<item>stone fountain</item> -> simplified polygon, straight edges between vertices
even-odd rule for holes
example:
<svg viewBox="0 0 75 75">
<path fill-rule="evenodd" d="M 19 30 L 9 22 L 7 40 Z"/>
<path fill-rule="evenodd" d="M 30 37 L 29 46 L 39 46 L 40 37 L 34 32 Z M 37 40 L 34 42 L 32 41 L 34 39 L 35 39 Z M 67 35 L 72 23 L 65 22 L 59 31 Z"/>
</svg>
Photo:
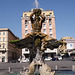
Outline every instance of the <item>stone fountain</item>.
<svg viewBox="0 0 75 75">
<path fill-rule="evenodd" d="M 22 75 L 54 75 L 55 73 L 55 71 L 51 71 L 53 70 L 48 66 L 47 67 L 47 63 L 46 65 L 43 58 L 44 51 L 48 48 L 52 50 L 52 49 L 57 48 L 58 48 L 59 45 L 63 43 L 59 41 L 58 41 L 55 39 L 43 33 L 41 33 L 42 24 L 45 20 L 45 18 L 42 14 L 41 16 L 41 10 L 39 9 L 34 9 L 32 15 L 31 13 L 30 18 L 32 25 L 33 32 L 29 34 L 26 35 L 24 39 L 10 41 L 10 43 L 15 44 L 16 47 L 21 49 L 24 48 L 28 48 L 30 51 L 30 65 L 24 69 L 24 72 L 23 70 Z M 34 19 L 33 17 L 34 15 Z"/>
</svg>

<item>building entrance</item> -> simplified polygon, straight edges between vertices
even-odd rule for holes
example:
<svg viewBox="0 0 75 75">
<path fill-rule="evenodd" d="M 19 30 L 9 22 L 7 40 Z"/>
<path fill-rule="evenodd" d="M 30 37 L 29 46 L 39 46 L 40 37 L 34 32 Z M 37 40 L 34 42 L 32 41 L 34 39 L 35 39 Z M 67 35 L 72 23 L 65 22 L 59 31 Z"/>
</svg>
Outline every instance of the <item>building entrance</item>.
<svg viewBox="0 0 75 75">
<path fill-rule="evenodd" d="M 5 62 L 5 57 L 2 57 L 2 62 Z"/>
</svg>

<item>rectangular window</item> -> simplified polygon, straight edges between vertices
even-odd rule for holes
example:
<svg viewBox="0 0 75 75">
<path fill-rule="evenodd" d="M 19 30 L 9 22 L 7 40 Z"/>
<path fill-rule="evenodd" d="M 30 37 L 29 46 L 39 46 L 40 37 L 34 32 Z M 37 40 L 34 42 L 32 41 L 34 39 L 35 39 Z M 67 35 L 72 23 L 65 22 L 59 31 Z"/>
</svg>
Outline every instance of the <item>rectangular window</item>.
<svg viewBox="0 0 75 75">
<path fill-rule="evenodd" d="M 0 47 L 1 49 L 1 45 L 0 43 Z"/>
<path fill-rule="evenodd" d="M 3 32 L 3 35 L 5 35 L 5 32 Z"/>
<path fill-rule="evenodd" d="M 52 13 L 50 13 L 50 17 L 52 17 Z"/>
<path fill-rule="evenodd" d="M 71 47 L 74 45 L 70 44 L 70 48 Z"/>
<path fill-rule="evenodd" d="M 3 41 L 5 41 L 5 37 L 3 37 Z"/>
<path fill-rule="evenodd" d="M 46 24 L 43 24 L 43 27 L 46 27 Z"/>
<path fill-rule="evenodd" d="M 25 34 L 29 33 L 28 32 L 28 30 L 25 30 Z"/>
<path fill-rule="evenodd" d="M 0 36 L 0 40 L 1 42 L 1 38 Z"/>
<path fill-rule="evenodd" d="M 52 24 L 49 24 L 49 27 L 52 28 Z"/>
<path fill-rule="evenodd" d="M 33 30 L 30 31 L 33 32 Z"/>
<path fill-rule="evenodd" d="M 25 14 L 25 18 L 27 15 L 28 14 Z"/>
<path fill-rule="evenodd" d="M 1 31 L 0 34 L 1 36 Z"/>
<path fill-rule="evenodd" d="M 25 25 L 25 28 L 28 28 L 28 25 Z"/>
<path fill-rule="evenodd" d="M 25 20 L 25 24 L 27 24 L 27 20 Z"/>
<path fill-rule="evenodd" d="M 52 33 L 52 29 L 50 29 L 50 33 Z"/>
<path fill-rule="evenodd" d="M 43 33 L 46 33 L 46 29 L 43 29 Z"/>
<path fill-rule="evenodd" d="M 50 37 L 52 37 L 52 34 L 50 34 Z"/>
</svg>

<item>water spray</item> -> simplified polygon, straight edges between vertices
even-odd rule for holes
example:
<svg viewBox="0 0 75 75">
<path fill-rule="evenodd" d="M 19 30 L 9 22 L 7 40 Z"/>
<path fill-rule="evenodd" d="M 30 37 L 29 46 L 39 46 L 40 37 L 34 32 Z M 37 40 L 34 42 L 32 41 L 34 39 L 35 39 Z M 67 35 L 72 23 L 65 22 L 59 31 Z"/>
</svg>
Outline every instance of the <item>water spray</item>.
<svg viewBox="0 0 75 75">
<path fill-rule="evenodd" d="M 39 4 L 37 0 L 35 0 L 36 9 L 37 7 L 38 9 Z"/>
</svg>

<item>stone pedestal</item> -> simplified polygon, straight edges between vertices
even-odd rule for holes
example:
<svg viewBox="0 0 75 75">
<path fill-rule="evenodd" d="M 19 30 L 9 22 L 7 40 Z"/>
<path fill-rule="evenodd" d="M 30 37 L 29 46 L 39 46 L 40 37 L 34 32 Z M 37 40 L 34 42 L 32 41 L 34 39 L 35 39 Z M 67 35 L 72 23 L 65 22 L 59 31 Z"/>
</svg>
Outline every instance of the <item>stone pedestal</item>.
<svg viewBox="0 0 75 75">
<path fill-rule="evenodd" d="M 55 73 L 55 71 L 52 71 L 50 67 L 46 64 L 44 62 L 42 59 L 42 54 L 43 54 L 38 48 L 37 51 L 36 56 L 27 68 L 26 67 L 22 73 L 22 75 L 54 75 Z"/>
<path fill-rule="evenodd" d="M 36 56 L 27 68 L 26 67 L 22 73 L 22 75 L 54 75 L 55 73 L 55 71 L 52 71 L 50 67 L 46 64 L 44 62 L 42 59 L 42 54 L 43 54 L 38 48 L 37 51 Z"/>
</svg>

